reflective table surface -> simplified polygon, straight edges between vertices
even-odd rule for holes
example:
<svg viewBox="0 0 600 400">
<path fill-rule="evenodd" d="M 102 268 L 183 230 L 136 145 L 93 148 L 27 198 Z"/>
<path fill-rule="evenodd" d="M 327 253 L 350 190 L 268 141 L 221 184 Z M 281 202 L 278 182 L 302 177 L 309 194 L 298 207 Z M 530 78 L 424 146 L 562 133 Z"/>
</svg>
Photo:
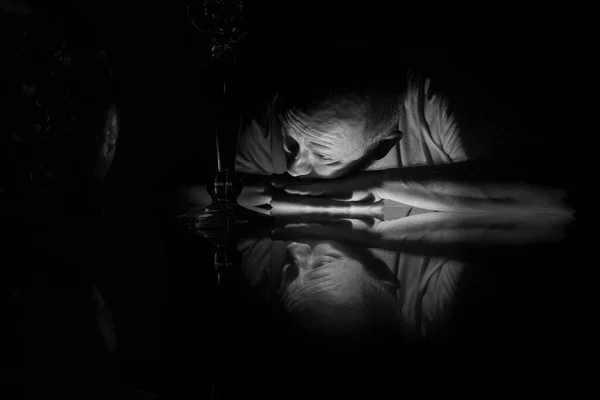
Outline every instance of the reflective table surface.
<svg viewBox="0 0 600 400">
<path fill-rule="evenodd" d="M 573 215 L 435 212 L 391 204 L 363 204 L 352 207 L 326 199 L 274 195 L 269 205 L 240 209 L 242 224 L 230 225 L 228 239 L 220 242 L 205 232 L 201 221 L 205 209 L 188 203 L 187 218 L 196 222 L 175 230 L 181 235 L 172 241 L 170 251 L 181 256 L 180 272 L 189 278 L 178 294 L 188 311 L 186 319 L 179 319 L 183 351 L 209 368 L 213 389 L 226 398 L 242 398 L 250 393 L 275 398 L 356 396 L 362 390 L 376 397 L 418 388 L 443 382 L 465 388 L 478 384 L 534 385 L 529 369 L 555 375 L 569 326 L 557 323 L 562 313 L 569 313 L 565 301 L 568 270 L 573 260 L 575 219 Z M 197 189 L 189 188 L 180 193 L 189 200 Z M 186 344 L 200 337 L 206 338 L 190 347 Z M 450 388 L 445 384 L 430 391 Z"/>
</svg>

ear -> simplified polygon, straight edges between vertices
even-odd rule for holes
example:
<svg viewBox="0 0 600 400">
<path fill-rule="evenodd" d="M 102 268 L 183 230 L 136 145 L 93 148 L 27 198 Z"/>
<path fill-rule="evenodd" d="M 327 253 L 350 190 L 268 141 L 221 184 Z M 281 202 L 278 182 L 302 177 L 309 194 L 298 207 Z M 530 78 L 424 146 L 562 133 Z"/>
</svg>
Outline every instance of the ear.
<svg viewBox="0 0 600 400">
<path fill-rule="evenodd" d="M 380 142 L 374 150 L 373 157 L 374 159 L 379 160 L 385 157 L 394 146 L 400 141 L 403 136 L 403 132 L 396 130 L 391 132 L 382 140 Z"/>
</svg>

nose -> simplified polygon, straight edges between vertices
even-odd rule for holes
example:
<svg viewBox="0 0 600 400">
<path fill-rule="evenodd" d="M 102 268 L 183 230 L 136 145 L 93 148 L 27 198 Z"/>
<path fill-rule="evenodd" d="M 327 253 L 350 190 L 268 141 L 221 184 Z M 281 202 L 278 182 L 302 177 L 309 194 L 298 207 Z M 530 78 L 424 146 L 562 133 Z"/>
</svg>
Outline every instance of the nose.
<svg viewBox="0 0 600 400">
<path fill-rule="evenodd" d="M 287 247 L 287 251 L 289 255 L 297 261 L 305 258 L 309 256 L 311 252 L 311 247 L 307 244 L 295 242 L 291 242 Z"/>
<path fill-rule="evenodd" d="M 308 155 L 306 151 L 300 151 L 288 164 L 287 172 L 292 176 L 296 177 L 310 174 L 312 170 L 312 166 L 309 159 Z"/>
</svg>

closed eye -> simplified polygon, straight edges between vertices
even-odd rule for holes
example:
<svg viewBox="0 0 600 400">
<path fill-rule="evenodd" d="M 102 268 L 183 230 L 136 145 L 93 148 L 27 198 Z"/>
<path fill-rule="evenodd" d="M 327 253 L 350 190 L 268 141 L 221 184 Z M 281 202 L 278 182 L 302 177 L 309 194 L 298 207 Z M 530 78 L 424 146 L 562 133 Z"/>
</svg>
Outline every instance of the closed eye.
<svg viewBox="0 0 600 400">
<path fill-rule="evenodd" d="M 331 158 L 318 153 L 315 153 L 316 156 L 321 159 L 325 161 L 333 161 L 333 159 Z"/>
<path fill-rule="evenodd" d="M 292 138 L 288 135 L 284 134 L 283 146 L 285 153 L 290 154 L 296 153 L 298 150 L 298 143 Z"/>
<path fill-rule="evenodd" d="M 323 256 L 318 260 L 318 264 L 312 268 L 319 268 L 327 265 L 336 260 L 340 259 L 340 257 L 327 255 L 328 256 Z"/>
</svg>

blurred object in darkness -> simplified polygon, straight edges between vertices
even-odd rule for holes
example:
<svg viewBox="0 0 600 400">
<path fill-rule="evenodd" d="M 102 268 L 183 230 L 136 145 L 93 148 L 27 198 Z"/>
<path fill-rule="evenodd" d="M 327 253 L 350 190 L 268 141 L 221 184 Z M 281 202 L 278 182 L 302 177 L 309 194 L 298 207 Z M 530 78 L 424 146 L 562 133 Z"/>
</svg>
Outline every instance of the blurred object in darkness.
<svg viewBox="0 0 600 400">
<path fill-rule="evenodd" d="M 3 11 L 22 14 L 30 14 L 32 10 L 30 6 L 25 2 L 17 0 L 0 0 L 0 9 L 5 10 Z"/>
<path fill-rule="evenodd" d="M 210 54 L 213 62 L 237 63 L 241 61 L 238 49 L 240 41 L 245 37 L 247 33 L 244 26 L 245 15 L 244 0 L 203 0 L 205 1 L 188 4 L 187 9 L 188 17 L 196 29 L 202 34 L 206 36 L 210 39 Z"/>
<path fill-rule="evenodd" d="M 93 284 L 92 303 L 92 307 L 94 314 L 96 324 L 95 328 L 98 335 L 98 341 L 102 343 L 101 355 L 103 360 L 109 365 L 115 362 L 117 351 L 117 341 L 115 325 L 113 320 L 112 313 L 97 287 Z"/>
<path fill-rule="evenodd" d="M 64 16 L 46 14 L 34 9 L 29 15 L 3 11 L 4 7 L 0 11 L 0 33 L 4 39 L 0 45 L 3 60 L 0 70 L 0 105 L 3 111 L 2 125 L 0 129 L 0 189 L 6 193 L 14 193 L 37 204 L 71 204 L 96 189 L 104 180 L 113 160 L 120 126 L 116 83 L 105 51 L 98 46 L 95 34 L 83 20 L 74 15 Z"/>
</svg>

